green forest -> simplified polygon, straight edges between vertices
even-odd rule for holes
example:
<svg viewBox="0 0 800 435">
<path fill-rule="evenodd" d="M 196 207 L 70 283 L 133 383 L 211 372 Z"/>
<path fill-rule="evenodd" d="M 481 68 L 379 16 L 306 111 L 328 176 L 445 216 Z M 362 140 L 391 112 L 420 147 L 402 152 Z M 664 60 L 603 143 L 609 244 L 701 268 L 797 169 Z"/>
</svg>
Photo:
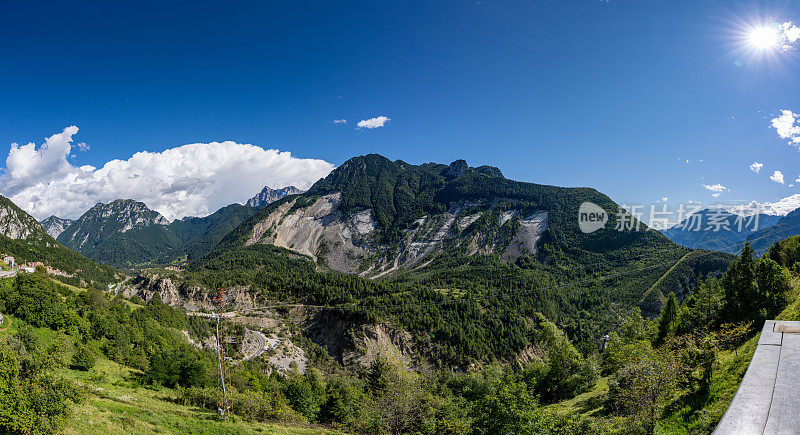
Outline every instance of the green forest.
<svg viewBox="0 0 800 435">
<path fill-rule="evenodd" d="M 721 277 L 708 279 L 682 302 L 670 293 L 658 318 L 647 319 L 634 308 L 610 324 L 608 345 L 574 342 L 580 323 L 566 331 L 527 295 L 494 295 L 488 305 L 467 297 L 444 312 L 431 289 L 401 305 L 392 292 L 395 283 L 372 282 L 338 274 L 314 274 L 312 268 L 295 267 L 288 256 L 274 256 L 293 272 L 280 284 L 278 274 L 263 277 L 285 292 L 317 287 L 310 301 L 337 306 L 344 315 L 364 318 L 384 314 L 396 320 L 408 317 L 411 326 L 443 335 L 442 346 L 487 362 L 474 370 L 453 370 L 445 365 L 419 372 L 410 370 L 405 361 L 385 355 L 362 369 L 346 369 L 324 349 L 295 333 L 310 358 L 306 374 L 279 373 L 258 360 L 228 366 L 230 413 L 243 421 L 302 425 L 314 424 L 360 433 L 653 433 L 658 429 L 706 433 L 713 427 L 730 400 L 752 352 L 754 335 L 763 319 L 800 316 L 796 301 L 800 253 L 800 236 L 775 244 L 765 256 L 755 259 L 749 244 Z M 14 327 L 4 328 L 0 342 L 0 389 L 6 405 L 0 417 L 0 429 L 15 433 L 48 432 L 64 428 L 72 408 L 87 400 L 87 393 L 62 373 L 92 372 L 98 361 L 108 361 L 130 370 L 122 382 L 127 388 L 162 389 L 177 403 L 215 410 L 217 405 L 215 354 L 189 345 L 179 330 L 200 341 L 211 334 L 212 324 L 205 318 L 188 316 L 155 298 L 145 303 L 140 298 L 112 298 L 98 289 L 82 290 L 53 281 L 43 269 L 1 281 L 0 307 Z M 508 311 L 512 305 L 520 315 L 518 322 L 501 319 L 490 307 Z M 498 358 L 534 343 L 527 358 Z M 367 295 L 366 302 L 353 302 L 354 294 Z M 213 279 L 200 271 L 193 279 Z M 479 339 L 463 341 L 465 334 Z"/>
</svg>

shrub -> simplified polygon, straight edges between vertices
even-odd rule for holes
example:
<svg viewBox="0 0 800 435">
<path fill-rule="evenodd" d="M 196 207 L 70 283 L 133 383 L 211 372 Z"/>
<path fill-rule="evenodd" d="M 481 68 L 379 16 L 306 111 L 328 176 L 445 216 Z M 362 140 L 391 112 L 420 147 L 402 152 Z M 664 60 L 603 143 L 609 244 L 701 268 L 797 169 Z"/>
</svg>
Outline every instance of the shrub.
<svg viewBox="0 0 800 435">
<path fill-rule="evenodd" d="M 72 358 L 70 368 L 83 371 L 87 371 L 93 368 L 96 362 L 95 356 L 93 354 L 86 346 L 82 346 L 77 349 Z"/>
</svg>

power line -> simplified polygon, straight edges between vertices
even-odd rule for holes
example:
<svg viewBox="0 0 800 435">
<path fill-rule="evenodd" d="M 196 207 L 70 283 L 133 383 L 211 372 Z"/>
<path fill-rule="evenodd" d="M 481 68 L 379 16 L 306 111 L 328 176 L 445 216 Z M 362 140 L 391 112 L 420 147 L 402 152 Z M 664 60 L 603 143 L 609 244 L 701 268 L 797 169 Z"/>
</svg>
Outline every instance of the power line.
<svg viewBox="0 0 800 435">
<path fill-rule="evenodd" d="M 225 356 L 223 336 L 224 336 L 224 328 L 221 324 L 222 320 L 222 309 L 225 304 L 225 289 L 219 288 L 216 296 L 213 300 L 217 308 L 213 316 L 216 320 L 216 327 L 217 353 L 219 376 L 219 382 L 217 396 L 217 402 L 218 406 L 217 410 L 219 418 L 227 418 L 228 409 L 227 390 L 224 373 L 224 362 Z"/>
</svg>

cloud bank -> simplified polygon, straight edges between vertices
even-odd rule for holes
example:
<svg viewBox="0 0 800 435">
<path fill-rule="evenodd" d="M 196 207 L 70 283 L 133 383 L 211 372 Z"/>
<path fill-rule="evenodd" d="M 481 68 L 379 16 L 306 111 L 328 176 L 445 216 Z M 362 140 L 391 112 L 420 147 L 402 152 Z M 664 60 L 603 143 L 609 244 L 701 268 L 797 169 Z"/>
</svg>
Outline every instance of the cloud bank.
<svg viewBox="0 0 800 435">
<path fill-rule="evenodd" d="M 800 194 L 794 194 L 774 202 L 761 202 L 753 201 L 742 207 L 745 209 L 754 212 L 772 215 L 783 216 L 800 207 Z"/>
<path fill-rule="evenodd" d="M 74 166 L 68 160 L 74 136 L 78 131 L 76 125 L 50 137 L 39 148 L 33 142 L 25 145 L 12 144 L 6 162 L 6 170 L 0 177 L 0 192 L 39 220 L 54 214 L 66 218 L 76 218 L 98 202 L 108 202 L 117 199 L 135 199 L 143 202 L 169 219 L 206 215 L 228 204 L 242 202 L 256 194 L 266 185 L 275 188 L 293 185 L 304 190 L 335 167 L 324 160 L 295 158 L 290 153 L 231 141 L 188 144 L 158 152 L 138 152 L 126 160 L 111 160 L 98 169 L 92 166 Z"/>
</svg>

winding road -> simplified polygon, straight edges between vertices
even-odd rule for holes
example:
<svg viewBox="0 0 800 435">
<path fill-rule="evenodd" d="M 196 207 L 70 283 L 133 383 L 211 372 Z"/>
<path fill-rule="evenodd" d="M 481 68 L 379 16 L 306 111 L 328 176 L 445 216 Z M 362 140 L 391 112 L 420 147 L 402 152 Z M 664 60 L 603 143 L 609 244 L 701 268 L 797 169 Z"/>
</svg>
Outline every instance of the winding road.
<svg viewBox="0 0 800 435">
<path fill-rule="evenodd" d="M 259 356 L 264 353 L 267 349 L 267 339 L 265 335 L 259 331 L 247 330 L 253 335 L 254 335 L 258 344 L 256 351 L 250 355 L 246 355 L 243 359 L 245 361 Z"/>
</svg>

